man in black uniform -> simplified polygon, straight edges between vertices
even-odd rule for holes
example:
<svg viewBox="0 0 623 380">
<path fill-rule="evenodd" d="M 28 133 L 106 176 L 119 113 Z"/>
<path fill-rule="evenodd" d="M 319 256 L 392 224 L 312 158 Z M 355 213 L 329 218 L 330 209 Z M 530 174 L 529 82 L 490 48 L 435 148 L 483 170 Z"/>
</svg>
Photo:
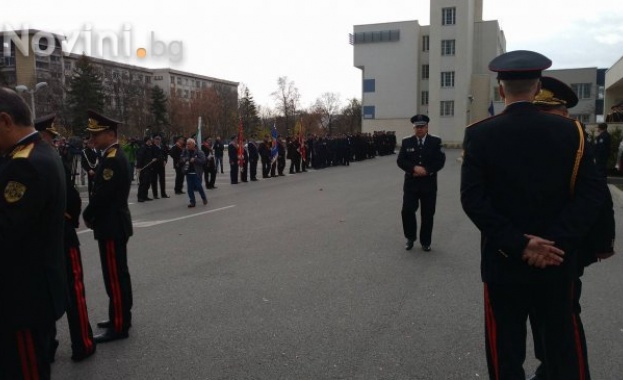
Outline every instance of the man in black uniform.
<svg viewBox="0 0 623 380">
<path fill-rule="evenodd" d="M 101 161 L 97 173 L 92 197 L 83 214 L 86 225 L 94 231 L 94 236 L 98 243 L 102 268 L 106 291 L 109 297 L 109 320 L 97 324 L 105 329 L 104 333 L 94 337 L 96 344 L 129 337 L 127 332 L 131 326 L 132 288 L 127 259 L 127 242 L 133 232 L 130 212 L 128 206 L 128 197 L 131 186 L 128 161 L 118 143 L 117 136 L 117 129 L 120 122 L 112 120 L 90 110 L 87 129 L 96 148 L 103 152 Z"/>
<path fill-rule="evenodd" d="M 258 148 L 255 139 L 252 137 L 248 142 L 248 147 L 247 149 L 249 158 L 250 178 L 251 181 L 257 181 L 257 165 L 259 158 Z"/>
<path fill-rule="evenodd" d="M 599 123 L 597 127 L 597 133 L 594 140 L 594 146 L 595 162 L 597 166 L 597 169 L 600 175 L 607 177 L 608 171 L 608 161 L 610 156 L 611 146 L 611 137 L 607 129 L 609 124 L 605 123 Z"/>
<path fill-rule="evenodd" d="M 31 113 L 26 103 L 12 90 L 0 87 L 0 258 L 0 361 L 0 379 L 49 379 L 51 370 L 49 357 L 51 337 L 55 322 L 64 314 L 66 299 L 66 278 L 63 248 L 64 216 L 66 204 L 66 181 L 63 165 L 58 153 L 50 145 L 43 141 L 33 126 Z"/>
<path fill-rule="evenodd" d="M 569 380 L 589 378 L 585 341 L 580 316 L 574 309 L 575 290 L 574 283 L 578 275 L 578 247 L 596 217 L 608 191 L 605 181 L 597 175 L 590 150 L 583 150 L 573 194 L 570 185 L 577 152 L 583 131 L 573 120 L 560 116 L 541 112 L 532 102 L 540 87 L 541 71 L 551 66 L 551 61 L 539 53 L 527 51 L 515 51 L 503 54 L 492 61 L 488 67 L 499 74 L 500 93 L 507 106 L 502 113 L 468 127 L 465 134 L 461 184 L 461 200 L 464 210 L 481 232 L 481 272 L 485 293 L 486 352 L 490 379 L 525 379 L 523 364 L 525 358 L 526 322 L 529 313 L 533 313 L 538 324 L 539 338 L 543 346 L 548 379 Z"/>
<path fill-rule="evenodd" d="M 82 153 L 81 162 L 81 167 L 86 171 L 87 177 L 87 186 L 89 198 L 93 187 L 95 174 L 99 160 L 99 156 L 98 152 L 94 149 L 92 143 L 87 142 L 87 146 L 83 149 Z"/>
<path fill-rule="evenodd" d="M 65 173 L 66 189 L 66 203 L 64 237 L 65 266 L 67 277 L 67 291 L 68 295 L 66 309 L 72 349 L 72 360 L 81 361 L 94 354 L 96 348 L 93 338 L 92 330 L 88 315 L 83 277 L 83 267 L 81 258 L 80 245 L 76 230 L 79 226 L 79 220 L 82 204 L 80 195 L 71 180 L 70 174 L 66 167 Z M 53 139 L 60 134 L 54 126 L 55 114 L 51 114 L 37 119 L 34 123 L 35 129 L 39 131 L 40 135 L 50 146 L 54 146 Z M 54 361 L 55 351 L 59 344 L 56 339 L 56 327 L 51 337 L 50 360 Z"/>
<path fill-rule="evenodd" d="M 271 145 L 269 136 L 265 135 L 263 142 L 260 145 L 258 151 L 261 159 L 262 171 L 262 178 L 268 178 L 271 167 Z"/>
<path fill-rule="evenodd" d="M 165 169 L 168 158 L 168 150 L 165 145 L 162 144 L 162 138 L 159 134 L 153 137 L 152 152 L 153 157 L 155 160 L 151 166 L 153 167 L 153 173 L 151 179 L 152 194 L 154 199 L 158 199 L 158 184 L 160 188 L 160 196 L 163 198 L 169 198 L 166 192 L 165 179 Z"/>
<path fill-rule="evenodd" d="M 238 162 L 238 155 L 237 136 L 232 136 L 229 144 L 228 145 L 228 153 L 230 168 L 230 180 L 231 184 L 238 184 L 239 167 Z"/>
<path fill-rule="evenodd" d="M 180 136 L 176 139 L 175 145 L 170 149 L 169 154 L 173 160 L 173 164 L 175 171 L 175 181 L 174 190 L 175 194 L 184 194 L 183 188 L 184 176 L 180 162 L 181 155 L 184 148 L 185 141 L 184 137 Z"/>
<path fill-rule="evenodd" d="M 150 201 L 154 199 L 148 197 L 149 187 L 152 186 L 153 168 L 156 158 L 154 158 L 152 146 L 152 141 L 150 137 L 146 136 L 142 145 L 137 152 L 136 164 L 137 172 L 138 170 L 139 182 L 137 196 L 138 202 Z"/>
<path fill-rule="evenodd" d="M 416 212 L 421 204 L 421 213 L 420 242 L 424 251 L 431 251 L 433 222 L 436 204 L 437 190 L 437 172 L 441 170 L 445 163 L 445 155 L 442 149 L 442 143 L 441 138 L 428 134 L 428 127 L 429 119 L 427 115 L 414 115 L 410 120 L 414 127 L 415 134 L 402 140 L 402 145 L 397 160 L 397 164 L 406 173 L 403 188 L 403 203 L 401 211 L 404 235 L 407 240 L 405 250 L 411 250 L 416 239 L 417 229 Z"/>
</svg>

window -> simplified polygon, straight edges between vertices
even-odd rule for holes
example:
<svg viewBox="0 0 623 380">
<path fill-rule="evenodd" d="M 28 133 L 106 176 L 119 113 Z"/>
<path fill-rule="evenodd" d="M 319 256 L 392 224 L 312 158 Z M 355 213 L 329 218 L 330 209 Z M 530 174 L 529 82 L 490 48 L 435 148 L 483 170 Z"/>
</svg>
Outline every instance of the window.
<svg viewBox="0 0 623 380">
<path fill-rule="evenodd" d="M 429 92 L 427 91 L 422 91 L 421 94 L 421 105 L 428 105 L 429 103 Z"/>
<path fill-rule="evenodd" d="M 422 64 L 421 79 L 429 79 L 429 66 L 428 64 L 424 64 L 423 66 Z"/>
<path fill-rule="evenodd" d="M 182 78 L 178 77 L 177 78 L 177 85 L 182 85 Z"/>
<path fill-rule="evenodd" d="M 173 76 L 171 76 L 170 79 L 171 84 L 175 84 L 175 77 Z"/>
<path fill-rule="evenodd" d="M 441 43 L 441 55 L 444 56 L 454 56 L 455 54 L 455 40 L 442 40 Z"/>
<path fill-rule="evenodd" d="M 455 25 L 456 23 L 456 10 L 455 6 L 450 8 L 442 8 L 442 25 Z"/>
<path fill-rule="evenodd" d="M 352 43 L 357 44 L 377 42 L 392 42 L 400 40 L 400 30 L 384 30 L 382 31 L 378 31 L 358 32 L 353 35 L 352 39 Z"/>
<path fill-rule="evenodd" d="M 440 115 L 443 116 L 454 116 L 454 101 L 441 101 L 440 104 Z"/>
<path fill-rule="evenodd" d="M 451 72 L 442 72 L 441 75 L 441 86 L 442 88 L 447 87 L 454 87 L 455 77 L 455 72 L 453 71 Z"/>
<path fill-rule="evenodd" d="M 430 40 L 430 36 L 428 35 L 424 35 L 422 38 L 422 51 L 424 52 L 428 52 L 429 50 Z"/>
<path fill-rule="evenodd" d="M 600 85 L 599 85 L 597 90 L 598 94 L 597 99 L 602 100 L 604 99 L 605 87 L 606 86 Z"/>
<path fill-rule="evenodd" d="M 364 79 L 363 82 L 363 92 L 375 92 L 375 79 Z"/>
<path fill-rule="evenodd" d="M 589 83 L 581 83 L 577 84 L 571 84 L 571 86 L 573 90 L 577 95 L 579 99 L 587 99 L 591 97 L 591 84 Z"/>
<path fill-rule="evenodd" d="M 375 106 L 363 106 L 363 118 L 366 119 L 375 119 Z"/>
<path fill-rule="evenodd" d="M 590 114 L 574 114 L 570 115 L 570 118 L 575 119 L 576 119 L 582 123 L 590 123 Z"/>
</svg>

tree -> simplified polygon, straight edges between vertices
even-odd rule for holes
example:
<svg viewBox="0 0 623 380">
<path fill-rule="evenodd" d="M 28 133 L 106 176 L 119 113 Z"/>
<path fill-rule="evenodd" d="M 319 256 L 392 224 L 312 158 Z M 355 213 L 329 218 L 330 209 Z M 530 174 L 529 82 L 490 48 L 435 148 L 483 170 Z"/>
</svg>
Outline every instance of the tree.
<svg viewBox="0 0 623 380">
<path fill-rule="evenodd" d="M 362 116 L 362 109 L 361 102 L 357 98 L 353 98 L 348 100 L 348 104 L 342 109 L 342 114 L 344 118 L 344 122 L 347 127 L 349 133 L 361 132 Z"/>
<path fill-rule="evenodd" d="M 105 102 L 105 96 L 102 83 L 102 76 L 92 64 L 89 58 L 83 54 L 78 60 L 71 78 L 69 79 L 67 95 L 71 124 L 70 128 L 73 134 L 78 134 L 82 132 L 87 123 L 87 110 L 91 109 L 100 112 L 103 110 Z"/>
<path fill-rule="evenodd" d="M 162 88 L 156 85 L 152 88 L 151 95 L 151 101 L 149 107 L 153 120 L 154 132 L 161 132 L 163 128 L 169 124 L 167 116 L 167 98 Z"/>
<path fill-rule="evenodd" d="M 275 99 L 277 104 L 277 109 L 283 114 L 284 120 L 284 127 L 286 135 L 290 135 L 293 130 L 295 123 L 296 112 L 300 104 L 300 94 L 293 81 L 289 81 L 285 75 L 284 77 L 279 77 L 277 82 L 278 86 L 278 90 L 272 93 L 272 95 Z"/>
<path fill-rule="evenodd" d="M 241 96 L 238 102 L 238 112 L 243 125 L 245 136 L 257 135 L 259 129 L 261 129 L 261 123 L 255 102 L 248 88 L 243 85 L 241 89 Z"/>
<path fill-rule="evenodd" d="M 325 131 L 331 134 L 333 131 L 335 115 L 336 115 L 339 109 L 340 103 L 339 94 L 334 93 L 330 92 L 324 92 L 316 101 L 314 107 L 321 116 L 320 122 Z"/>
</svg>

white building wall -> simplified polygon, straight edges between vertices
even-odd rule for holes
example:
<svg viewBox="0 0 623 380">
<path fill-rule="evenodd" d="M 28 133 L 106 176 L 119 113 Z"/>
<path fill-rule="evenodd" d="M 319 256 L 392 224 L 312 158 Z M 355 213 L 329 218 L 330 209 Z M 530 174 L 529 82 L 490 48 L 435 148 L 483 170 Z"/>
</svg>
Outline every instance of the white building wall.
<svg viewBox="0 0 623 380">
<path fill-rule="evenodd" d="M 613 106 L 623 102 L 623 56 L 611 68 L 606 71 L 605 80 L 605 96 L 604 113 L 608 114 Z"/>
</svg>

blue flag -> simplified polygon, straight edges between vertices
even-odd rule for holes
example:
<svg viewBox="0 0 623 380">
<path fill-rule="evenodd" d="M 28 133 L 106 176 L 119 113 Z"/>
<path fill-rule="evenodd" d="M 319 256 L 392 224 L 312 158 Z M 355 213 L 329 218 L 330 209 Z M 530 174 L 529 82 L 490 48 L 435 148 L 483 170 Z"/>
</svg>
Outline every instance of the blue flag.
<svg viewBox="0 0 623 380">
<path fill-rule="evenodd" d="M 276 124 L 274 124 L 271 131 L 272 146 L 271 149 L 271 163 L 273 163 L 277 160 L 278 154 L 277 140 L 278 132 L 277 134 Z"/>
<path fill-rule="evenodd" d="M 495 113 L 494 108 L 493 101 L 491 101 L 489 106 L 488 109 L 489 116 L 494 116 L 494 111 Z"/>
</svg>

